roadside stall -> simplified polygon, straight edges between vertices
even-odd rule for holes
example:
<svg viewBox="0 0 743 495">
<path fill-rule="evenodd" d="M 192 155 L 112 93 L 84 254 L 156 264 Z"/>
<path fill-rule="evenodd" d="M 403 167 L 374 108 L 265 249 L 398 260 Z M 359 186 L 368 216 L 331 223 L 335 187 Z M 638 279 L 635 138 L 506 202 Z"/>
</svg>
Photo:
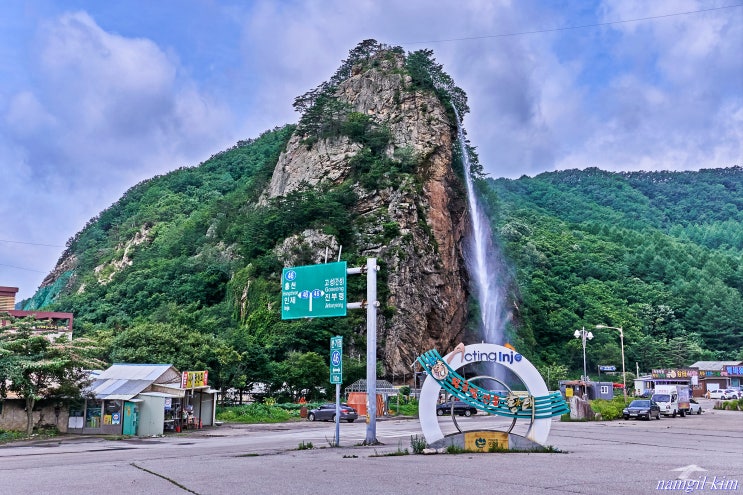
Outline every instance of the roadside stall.
<svg viewBox="0 0 743 495">
<path fill-rule="evenodd" d="M 116 434 L 136 436 L 148 436 L 161 435 L 167 431 L 177 432 L 183 429 L 213 425 L 215 421 L 216 392 L 207 385 L 207 375 L 206 371 L 181 373 L 170 364 L 114 364 L 95 378 L 87 390 L 88 397 L 81 406 L 70 414 L 68 429 L 69 433 L 92 434 Z"/>
</svg>

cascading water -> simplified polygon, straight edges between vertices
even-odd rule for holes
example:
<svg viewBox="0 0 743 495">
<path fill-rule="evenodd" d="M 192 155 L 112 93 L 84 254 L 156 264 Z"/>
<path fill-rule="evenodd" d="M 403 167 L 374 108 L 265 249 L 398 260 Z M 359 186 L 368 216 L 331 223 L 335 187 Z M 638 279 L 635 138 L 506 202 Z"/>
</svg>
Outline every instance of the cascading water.
<svg viewBox="0 0 743 495">
<path fill-rule="evenodd" d="M 497 249 L 493 242 L 489 221 L 481 207 L 477 198 L 471 173 L 471 163 L 464 133 L 459 114 L 455 107 L 455 113 L 457 120 L 458 138 L 463 165 L 468 199 L 470 217 L 472 228 L 465 245 L 465 260 L 472 284 L 472 289 L 480 308 L 480 332 L 483 340 L 488 343 L 505 344 L 505 326 L 511 314 L 504 308 L 505 296 L 504 268 Z"/>
</svg>

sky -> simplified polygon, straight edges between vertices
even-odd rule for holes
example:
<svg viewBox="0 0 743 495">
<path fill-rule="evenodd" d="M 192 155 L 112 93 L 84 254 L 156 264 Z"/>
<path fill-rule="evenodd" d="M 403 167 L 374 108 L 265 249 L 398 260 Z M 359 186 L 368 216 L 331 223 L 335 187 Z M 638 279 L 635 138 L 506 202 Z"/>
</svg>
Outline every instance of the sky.
<svg viewBox="0 0 743 495">
<path fill-rule="evenodd" d="M 433 49 L 435 59 L 467 94 L 470 111 L 463 123 L 488 176 L 514 178 L 559 170 L 593 167 L 611 171 L 693 170 L 743 165 L 743 0 L 404 0 L 221 0 L 121 0 L 114 2 L 63 0 L 3 0 L 0 7 L 0 285 L 19 287 L 18 300 L 31 296 L 55 265 L 69 239 L 138 182 L 184 166 L 194 166 L 243 139 L 254 138 L 266 130 L 299 120 L 292 107 L 294 98 L 328 80 L 358 42 L 368 38 L 407 50 Z"/>
</svg>

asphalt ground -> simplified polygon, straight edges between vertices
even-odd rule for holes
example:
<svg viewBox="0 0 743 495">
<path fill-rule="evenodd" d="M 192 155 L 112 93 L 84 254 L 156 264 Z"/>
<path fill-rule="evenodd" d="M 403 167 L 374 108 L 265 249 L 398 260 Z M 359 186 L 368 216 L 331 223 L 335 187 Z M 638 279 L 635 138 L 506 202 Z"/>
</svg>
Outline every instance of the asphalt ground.
<svg viewBox="0 0 743 495">
<path fill-rule="evenodd" d="M 5 494 L 104 494 L 112 491 L 142 494 L 367 494 L 559 494 L 743 493 L 743 412 L 710 410 L 711 402 L 704 401 L 704 415 L 648 421 L 553 422 L 549 443 L 558 453 L 516 453 L 403 455 L 410 447 L 410 437 L 421 433 L 416 419 L 381 419 L 377 423 L 378 446 L 361 446 L 366 434 L 366 423 L 341 424 L 341 447 L 333 447 L 335 424 L 302 422 L 273 425 L 227 425 L 162 437 L 120 440 L 73 436 L 44 441 L 19 442 L 0 447 L 0 486 Z M 464 430 L 504 427 L 496 418 L 481 415 L 456 419 Z M 446 431 L 455 431 L 450 418 L 444 417 L 441 424 Z M 298 450 L 299 446 L 312 443 L 312 449 Z"/>
</svg>

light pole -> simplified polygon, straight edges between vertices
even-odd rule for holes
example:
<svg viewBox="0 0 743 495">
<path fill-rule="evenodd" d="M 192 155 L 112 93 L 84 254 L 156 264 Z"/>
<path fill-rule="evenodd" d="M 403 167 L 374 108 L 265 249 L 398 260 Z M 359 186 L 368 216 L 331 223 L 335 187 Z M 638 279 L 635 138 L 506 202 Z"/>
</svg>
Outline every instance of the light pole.
<svg viewBox="0 0 743 495">
<path fill-rule="evenodd" d="M 626 377 L 625 366 L 624 348 L 623 341 L 623 329 L 620 327 L 615 327 L 599 324 L 594 328 L 601 329 L 615 329 L 619 331 L 620 337 L 621 346 L 622 364 L 622 369 L 624 392 L 624 397 L 625 403 L 627 400 Z"/>
<path fill-rule="evenodd" d="M 586 339 L 590 340 L 593 338 L 593 334 L 589 331 L 588 333 L 583 326 L 581 330 L 575 330 L 574 334 L 575 338 L 579 338 L 582 339 L 583 355 L 583 368 L 584 372 L 583 376 L 583 380 L 588 381 L 587 375 L 586 364 Z"/>
</svg>

